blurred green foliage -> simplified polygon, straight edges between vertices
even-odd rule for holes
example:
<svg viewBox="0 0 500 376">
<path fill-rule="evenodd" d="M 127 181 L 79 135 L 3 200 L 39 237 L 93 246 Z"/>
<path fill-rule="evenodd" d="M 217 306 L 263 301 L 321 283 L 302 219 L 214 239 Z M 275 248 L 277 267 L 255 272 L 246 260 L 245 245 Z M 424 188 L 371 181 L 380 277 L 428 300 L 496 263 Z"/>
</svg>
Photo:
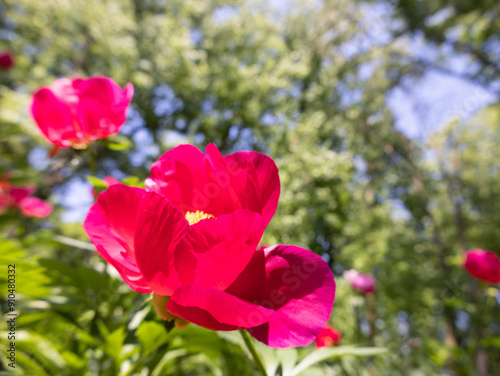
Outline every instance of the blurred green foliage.
<svg viewBox="0 0 500 376">
<path fill-rule="evenodd" d="M 91 146 L 97 157 L 97 176 L 88 180 L 102 190 L 102 178 L 110 174 L 131 185 L 141 185 L 155 159 L 169 148 L 188 141 L 202 148 L 213 141 L 224 154 L 239 150 L 257 150 L 271 155 L 279 166 L 282 189 L 278 211 L 264 234 L 263 243 L 300 245 L 326 257 L 333 269 L 339 289 L 330 323 L 342 331 L 344 347 L 315 351 L 312 347 L 278 351 L 257 344 L 269 374 L 296 375 L 496 375 L 500 373 L 500 333 L 498 288 L 473 281 L 461 267 L 463 250 L 476 247 L 500 252 L 500 180 L 499 176 L 500 108 L 498 101 L 470 118 L 456 119 L 424 141 L 410 140 L 394 128 L 394 119 L 385 97 L 404 80 L 415 80 L 431 68 L 446 71 L 448 58 L 465 55 L 473 69 L 463 77 L 495 88 L 500 78 L 498 62 L 499 10 L 495 1 L 468 2 L 464 1 L 292 1 L 274 11 L 268 1 L 54 0 L 3 0 L 0 4 L 0 49 L 14 52 L 17 66 L 9 71 L 0 71 L 1 172 L 10 172 L 12 182 L 37 184 L 36 195 L 57 204 L 72 194 L 73 183 L 83 184 L 90 174 L 87 150 L 63 150 L 52 160 L 46 158 L 50 145 L 40 136 L 27 111 L 30 93 L 62 76 L 107 75 L 122 85 L 131 81 L 136 89 L 128 120 L 120 134 Z M 13 209 L 0 216 L 0 256 L 2 267 L 15 262 L 18 322 L 16 372 L 29 375 L 244 375 L 257 373 L 238 333 L 216 333 L 191 325 L 185 330 L 167 330 L 151 308 L 148 296 L 132 292 L 91 248 L 80 224 L 61 220 L 65 207 L 59 204 L 51 216 L 44 220 L 26 219 Z M 372 301 L 355 294 L 340 274 L 350 267 L 377 277 L 377 293 Z M 436 59 L 423 61 L 410 44 L 417 38 L 440 53 Z M 0 358 L 3 369 L 8 369 L 5 319 L 0 326 Z M 0 274 L 0 290 L 6 292 L 6 271 Z M 6 293 L 2 293 L 2 313 L 6 313 Z M 390 350 L 382 355 L 374 346 Z"/>
</svg>

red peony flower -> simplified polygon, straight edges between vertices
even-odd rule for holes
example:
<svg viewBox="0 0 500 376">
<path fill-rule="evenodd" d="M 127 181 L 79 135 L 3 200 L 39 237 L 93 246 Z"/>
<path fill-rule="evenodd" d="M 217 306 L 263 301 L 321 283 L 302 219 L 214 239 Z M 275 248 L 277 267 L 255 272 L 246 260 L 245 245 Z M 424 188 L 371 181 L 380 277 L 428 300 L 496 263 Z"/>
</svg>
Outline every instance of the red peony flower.
<svg viewBox="0 0 500 376">
<path fill-rule="evenodd" d="M 0 52 L 0 67 L 1 69 L 6 70 L 11 69 L 14 65 L 14 58 L 13 54 L 7 51 L 2 51 L 4 52 Z"/>
<path fill-rule="evenodd" d="M 493 252 L 480 249 L 475 249 L 465 252 L 465 259 L 464 268 L 474 277 L 493 284 L 500 283 L 500 258 Z"/>
<path fill-rule="evenodd" d="M 31 108 L 31 112 L 41 131 L 48 140 L 59 147 L 83 147 L 97 139 L 102 139 L 118 133 L 126 119 L 126 112 L 134 91 L 131 83 L 126 84 L 124 91 L 111 79 L 106 77 L 92 77 L 87 79 L 73 78 L 74 79 L 62 78 L 57 80 L 49 87 L 43 87 L 34 94 Z"/>
<path fill-rule="evenodd" d="M 324 347 L 333 346 L 337 346 L 341 344 L 341 332 L 335 328 L 327 324 L 320 333 L 315 340 L 317 348 Z"/>
<path fill-rule="evenodd" d="M 22 213 L 27 216 L 42 218 L 48 216 L 52 211 L 52 206 L 48 203 L 38 198 L 34 197 L 27 197 L 22 200 L 19 205 Z"/>
<path fill-rule="evenodd" d="M 376 284 L 374 275 L 368 275 L 362 274 L 353 269 L 344 272 L 343 275 L 344 277 L 353 288 L 363 294 L 367 294 L 374 293 L 376 289 Z"/>
<path fill-rule="evenodd" d="M 257 339 L 273 347 L 294 347 L 311 343 L 329 318 L 334 300 L 335 286 L 332 272 L 320 256 L 299 247 L 280 245 L 256 250 L 264 230 L 276 210 L 280 188 L 277 168 L 270 157 L 254 152 L 238 152 L 223 158 L 214 145 L 208 145 L 205 155 L 193 146 L 182 145 L 166 153 L 153 165 L 150 178 L 145 182 L 149 191 L 120 184 L 114 185 L 98 196 L 97 203 L 92 206 L 84 223 L 84 227 L 90 239 L 104 258 L 118 270 L 124 280 L 132 289 L 143 293 L 154 292 L 155 306 L 164 319 L 175 318 L 181 323 L 188 321 L 212 330 L 235 330 L 245 328 Z"/>
</svg>

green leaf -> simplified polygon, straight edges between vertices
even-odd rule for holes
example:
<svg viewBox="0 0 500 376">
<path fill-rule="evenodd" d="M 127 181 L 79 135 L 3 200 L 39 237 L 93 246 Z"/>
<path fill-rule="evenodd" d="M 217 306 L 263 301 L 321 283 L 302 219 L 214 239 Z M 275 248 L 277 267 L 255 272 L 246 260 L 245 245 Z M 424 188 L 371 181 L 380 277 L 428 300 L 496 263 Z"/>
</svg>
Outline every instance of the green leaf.
<svg viewBox="0 0 500 376">
<path fill-rule="evenodd" d="M 64 359 L 69 367 L 76 369 L 81 369 L 85 367 L 86 361 L 73 352 L 67 351 L 63 351 L 61 354 Z"/>
<path fill-rule="evenodd" d="M 144 322 L 138 328 L 136 333 L 139 340 L 145 351 L 158 347 L 164 343 L 168 338 L 167 334 L 165 330 L 162 325 L 156 322 L 152 321 Z"/>
<path fill-rule="evenodd" d="M 258 341 L 253 341 L 256 350 L 259 354 L 263 363 L 267 375 L 275 375 L 280 363 L 289 363 L 290 354 L 286 353 L 283 357 L 280 351 L 288 351 L 286 350 L 279 350 L 269 347 Z M 253 358 L 241 336 L 237 331 L 231 331 L 229 332 L 221 331 L 215 333 L 222 339 L 240 347 L 240 348 L 252 364 L 254 362 Z"/>
<path fill-rule="evenodd" d="M 151 374 L 151 376 L 159 376 L 164 374 L 162 372 L 165 366 L 171 361 L 178 358 L 183 357 L 187 355 L 187 351 L 183 349 L 179 349 L 177 350 L 173 350 L 166 353 L 161 360 L 160 360 Z"/>
<path fill-rule="evenodd" d="M 116 151 L 129 149 L 131 147 L 132 143 L 129 141 L 125 142 L 117 143 L 112 142 L 108 143 L 107 146 L 110 150 L 114 150 Z"/>
<path fill-rule="evenodd" d="M 485 347 L 491 347 L 500 348 L 500 337 L 496 336 L 495 337 L 483 338 L 481 341 L 481 345 Z"/>
<path fill-rule="evenodd" d="M 116 151 L 129 149 L 132 145 L 132 143 L 128 137 L 121 135 L 115 135 L 107 144 L 108 149 L 112 150 L 116 150 Z"/>
<path fill-rule="evenodd" d="M 344 346 L 340 347 L 321 349 L 315 350 L 304 358 L 294 369 L 292 374 L 293 376 L 298 375 L 313 365 L 327 360 L 339 358 L 345 356 L 356 356 L 360 357 L 380 355 L 387 352 L 387 350 L 383 348 L 368 347 L 364 348 L 357 348 L 353 347 Z"/>
<path fill-rule="evenodd" d="M 94 187 L 99 188 L 107 188 L 108 186 L 108 184 L 102 180 L 94 176 L 87 176 L 86 178 Z"/>
<path fill-rule="evenodd" d="M 124 326 L 120 326 L 115 330 L 111 332 L 103 322 L 99 321 L 97 325 L 100 332 L 105 341 L 104 350 L 109 357 L 114 361 L 116 365 L 120 365 L 121 361 L 121 357 L 120 356 L 127 333 Z"/>
<path fill-rule="evenodd" d="M 122 182 L 124 184 L 131 186 L 143 188 L 145 187 L 144 182 L 144 181 L 140 179 L 136 176 L 129 176 L 125 178 L 124 178 Z"/>
<path fill-rule="evenodd" d="M 296 350 L 292 348 L 293 349 L 288 349 L 278 350 L 277 353 L 281 361 L 282 367 L 282 376 L 289 376 L 293 375 L 293 373 L 297 358 L 298 355 Z"/>
</svg>

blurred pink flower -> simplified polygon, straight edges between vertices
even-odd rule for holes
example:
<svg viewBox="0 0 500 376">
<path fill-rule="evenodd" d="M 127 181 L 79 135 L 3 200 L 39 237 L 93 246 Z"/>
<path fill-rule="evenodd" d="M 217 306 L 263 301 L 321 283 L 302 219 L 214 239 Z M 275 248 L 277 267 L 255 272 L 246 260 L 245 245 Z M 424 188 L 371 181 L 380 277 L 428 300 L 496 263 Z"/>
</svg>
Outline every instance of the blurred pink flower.
<svg viewBox="0 0 500 376">
<path fill-rule="evenodd" d="M 14 65 L 14 58 L 13 54 L 7 51 L 4 51 L 0 52 L 0 68 L 4 70 L 6 70 L 11 69 Z"/>
<path fill-rule="evenodd" d="M 374 293 L 376 288 L 375 276 L 362 274 L 353 269 L 346 271 L 343 274 L 344 277 L 353 288 L 358 291 L 364 294 Z"/>
<path fill-rule="evenodd" d="M 26 216 L 42 218 L 48 216 L 52 211 L 52 206 L 48 203 L 38 198 L 34 197 L 27 197 L 22 200 L 19 205 L 22 212 Z"/>
<path fill-rule="evenodd" d="M 111 78 L 97 76 L 86 79 L 76 78 L 69 79 L 65 78 L 58 79 L 49 87 L 43 87 L 34 93 L 31 108 L 31 112 L 41 131 L 48 140 L 59 147 L 83 147 L 97 139 L 102 139 L 118 133 L 126 119 L 126 112 L 134 91 L 132 84 L 128 83 L 123 91 Z"/>
<path fill-rule="evenodd" d="M 9 194 L 12 198 L 15 204 L 20 204 L 21 201 L 25 198 L 32 195 L 36 190 L 36 188 L 31 186 L 21 187 L 23 186 L 11 186 L 9 190 Z"/>
<path fill-rule="evenodd" d="M 29 197 L 35 192 L 36 188 L 32 186 L 21 186 L 13 185 L 7 181 L 0 181 L 0 215 L 10 208 L 13 208 L 21 211 L 24 215 L 42 218 L 50 214 L 52 210 L 52 206 L 39 198 Z"/>
<path fill-rule="evenodd" d="M 500 283 L 500 258 L 493 252 L 480 249 L 465 251 L 465 259 L 464 268 L 474 277 L 493 284 Z"/>
<path fill-rule="evenodd" d="M 317 348 L 331 346 L 337 346 L 341 344 L 341 332 L 332 326 L 326 325 L 323 329 L 318 335 L 315 340 Z"/>
<path fill-rule="evenodd" d="M 36 197 L 27 197 L 23 199 L 19 205 L 23 214 L 29 217 L 43 218 L 49 215 L 52 211 L 52 205 Z"/>
<path fill-rule="evenodd" d="M 0 181 L 0 212 L 3 213 L 8 209 L 12 207 L 17 207 L 23 199 L 31 195 L 35 192 L 36 188 L 29 186 L 20 186 L 11 184 L 9 181 Z"/>
</svg>

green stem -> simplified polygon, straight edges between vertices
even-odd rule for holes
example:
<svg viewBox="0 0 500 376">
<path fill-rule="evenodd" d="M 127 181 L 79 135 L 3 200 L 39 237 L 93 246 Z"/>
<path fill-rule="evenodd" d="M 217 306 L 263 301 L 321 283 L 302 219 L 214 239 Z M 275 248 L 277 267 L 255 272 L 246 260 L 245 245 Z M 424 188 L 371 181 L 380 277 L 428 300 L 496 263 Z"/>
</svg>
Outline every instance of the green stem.
<svg viewBox="0 0 500 376">
<path fill-rule="evenodd" d="M 95 163 L 96 157 L 94 151 L 92 148 L 92 146 L 88 146 L 87 149 L 89 156 L 89 165 L 92 175 L 95 176 L 97 175 L 96 170 L 96 161 Z"/>
<path fill-rule="evenodd" d="M 484 375 L 488 372 L 483 368 L 487 368 L 487 357 L 485 362 L 480 362 L 478 356 L 479 351 L 481 351 L 481 347 L 482 331 L 484 326 L 484 317 L 485 315 L 489 297 L 487 290 L 488 287 L 481 283 L 476 293 L 476 299 L 480 301 L 476 304 L 477 310 L 473 318 L 472 325 L 471 336 L 474 335 L 472 343 L 473 349 L 474 362 L 475 370 L 478 375 Z M 475 329 L 475 333 L 473 332 Z"/>
<path fill-rule="evenodd" d="M 251 353 L 254 359 L 255 364 L 257 368 L 262 374 L 263 376 L 267 376 L 267 373 L 261 359 L 254 346 L 250 336 L 248 332 L 246 330 L 242 329 L 240 333 L 247 347 Z"/>
</svg>

